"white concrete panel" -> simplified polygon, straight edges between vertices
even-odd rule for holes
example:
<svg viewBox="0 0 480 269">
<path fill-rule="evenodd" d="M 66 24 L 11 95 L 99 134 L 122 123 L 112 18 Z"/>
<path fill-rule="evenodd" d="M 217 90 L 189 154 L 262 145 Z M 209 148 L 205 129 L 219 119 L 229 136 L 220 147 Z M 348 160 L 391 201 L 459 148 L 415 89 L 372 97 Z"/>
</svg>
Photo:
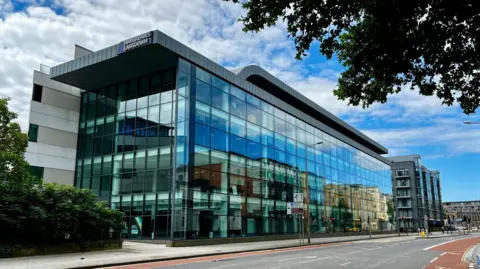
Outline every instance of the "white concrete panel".
<svg viewBox="0 0 480 269">
<path fill-rule="evenodd" d="M 29 142 L 28 144 L 27 153 L 38 154 L 50 156 L 52 156 L 64 158 L 71 159 L 75 160 L 76 156 L 76 149 L 66 148 L 39 143 Z"/>
<path fill-rule="evenodd" d="M 74 171 L 50 168 L 46 168 L 45 167 L 44 172 L 43 180 L 46 182 L 56 183 L 69 185 L 73 185 L 74 181 Z"/>
<path fill-rule="evenodd" d="M 25 158 L 28 163 L 33 166 L 38 166 L 46 168 L 50 168 L 74 171 L 75 167 L 75 159 L 67 158 L 56 156 L 42 154 L 38 153 L 26 152 L 25 154 Z"/>
<path fill-rule="evenodd" d="M 37 143 L 40 144 L 46 144 L 60 147 L 64 148 L 68 148 L 77 149 L 77 142 L 78 134 L 64 131 L 43 126 L 39 126 L 38 130 L 38 134 Z"/>
<path fill-rule="evenodd" d="M 80 97 L 81 92 L 82 90 L 78 88 L 74 87 L 55 81 L 51 80 L 49 75 L 42 73 L 38 71 L 34 71 L 33 82 L 35 84 L 41 85 L 50 88 Z"/>
<path fill-rule="evenodd" d="M 64 109 L 56 107 L 46 104 L 33 101 L 31 101 L 30 108 L 30 113 L 37 112 L 35 113 L 43 114 L 54 117 L 64 119 L 70 121 L 77 122 L 78 124 L 80 113 L 75 111 Z M 43 124 L 38 124 L 41 125 Z"/>
<path fill-rule="evenodd" d="M 80 111 L 80 106 L 81 98 L 77 96 L 69 94 L 53 89 L 47 87 L 43 87 L 42 96 L 42 104 L 50 105 L 54 107 L 65 109 L 69 111 L 73 111 L 78 112 Z"/>
<path fill-rule="evenodd" d="M 30 113 L 29 123 L 36 124 L 40 126 L 43 126 L 68 132 L 74 133 L 78 133 L 78 122 L 76 121 L 71 121 L 66 119 L 48 115 L 32 111 Z"/>
</svg>

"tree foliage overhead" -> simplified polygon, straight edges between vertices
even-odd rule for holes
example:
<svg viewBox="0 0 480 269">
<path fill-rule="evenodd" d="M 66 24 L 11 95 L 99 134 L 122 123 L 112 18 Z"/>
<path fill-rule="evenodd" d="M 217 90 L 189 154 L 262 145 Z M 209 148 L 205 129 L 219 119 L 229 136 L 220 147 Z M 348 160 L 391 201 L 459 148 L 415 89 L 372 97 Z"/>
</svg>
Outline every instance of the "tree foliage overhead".
<svg viewBox="0 0 480 269">
<path fill-rule="evenodd" d="M 239 19 L 244 25 L 244 31 L 260 32 L 263 28 L 273 26 L 279 19 L 287 22 L 288 35 L 294 39 L 297 52 L 296 59 L 302 59 L 314 41 L 320 41 L 320 52 L 330 59 L 336 55 L 345 68 L 333 93 L 340 99 L 348 101 L 351 105 L 367 107 L 375 102 L 386 102 L 389 94 L 399 93 L 403 87 L 418 88 L 421 95 L 430 96 L 435 95 L 448 105 L 458 102 L 466 114 L 474 113 L 480 104 L 480 2 L 472 1 L 427 0 L 421 1 L 385 0 L 326 0 L 322 1 L 308 0 L 280 0 L 276 1 L 254 0 L 225 0 L 242 4 L 248 13 Z"/>
</svg>

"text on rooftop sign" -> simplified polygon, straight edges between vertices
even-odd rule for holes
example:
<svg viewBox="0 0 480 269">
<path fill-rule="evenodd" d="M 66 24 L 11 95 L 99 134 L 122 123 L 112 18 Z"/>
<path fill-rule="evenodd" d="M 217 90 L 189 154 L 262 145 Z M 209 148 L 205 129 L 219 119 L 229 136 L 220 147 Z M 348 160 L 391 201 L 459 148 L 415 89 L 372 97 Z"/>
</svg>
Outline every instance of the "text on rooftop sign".
<svg viewBox="0 0 480 269">
<path fill-rule="evenodd" d="M 148 45 L 153 43 L 153 31 L 151 31 L 141 35 L 128 39 L 120 43 L 118 49 L 118 54 L 132 50 Z"/>
</svg>

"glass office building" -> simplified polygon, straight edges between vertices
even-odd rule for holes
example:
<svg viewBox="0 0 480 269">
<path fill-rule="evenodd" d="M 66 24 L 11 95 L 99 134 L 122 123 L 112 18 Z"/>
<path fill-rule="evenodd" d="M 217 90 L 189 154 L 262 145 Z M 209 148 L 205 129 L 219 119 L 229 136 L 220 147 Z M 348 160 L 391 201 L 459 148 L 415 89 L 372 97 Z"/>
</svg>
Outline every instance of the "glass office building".
<svg viewBox="0 0 480 269">
<path fill-rule="evenodd" d="M 383 231 L 392 229 L 391 184 L 390 162 L 381 156 L 387 150 L 336 117 L 317 106 L 266 72 L 257 72 L 252 68 L 230 72 L 160 32 L 153 31 L 97 52 L 88 53 L 51 69 L 52 79 L 84 89 L 82 94 L 75 178 L 76 187 L 92 189 L 100 198 L 126 214 L 124 237 L 183 240 L 188 239 L 238 237 L 297 233 L 300 227 L 298 219 L 287 213 L 287 203 L 293 201 L 293 194 L 301 192 L 305 195 L 305 216 L 309 216 L 313 233 L 338 232 L 357 232 L 369 229 Z"/>
</svg>

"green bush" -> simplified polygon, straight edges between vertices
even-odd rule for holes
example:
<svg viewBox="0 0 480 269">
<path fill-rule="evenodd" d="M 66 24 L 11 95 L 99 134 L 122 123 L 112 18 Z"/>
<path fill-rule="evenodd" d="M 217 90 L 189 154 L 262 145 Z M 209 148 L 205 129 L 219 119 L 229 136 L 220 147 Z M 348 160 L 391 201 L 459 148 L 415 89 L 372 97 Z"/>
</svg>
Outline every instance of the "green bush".
<svg viewBox="0 0 480 269">
<path fill-rule="evenodd" d="M 37 245 L 48 245 L 67 242 L 76 242 L 100 240 L 118 236 L 122 227 L 123 213 L 109 209 L 105 203 L 97 200 L 95 195 L 89 190 L 76 188 L 72 186 L 45 183 L 35 184 L 28 188 L 11 188 L 7 182 L 0 182 L 0 228 L 2 240 L 8 244 Z"/>
</svg>

